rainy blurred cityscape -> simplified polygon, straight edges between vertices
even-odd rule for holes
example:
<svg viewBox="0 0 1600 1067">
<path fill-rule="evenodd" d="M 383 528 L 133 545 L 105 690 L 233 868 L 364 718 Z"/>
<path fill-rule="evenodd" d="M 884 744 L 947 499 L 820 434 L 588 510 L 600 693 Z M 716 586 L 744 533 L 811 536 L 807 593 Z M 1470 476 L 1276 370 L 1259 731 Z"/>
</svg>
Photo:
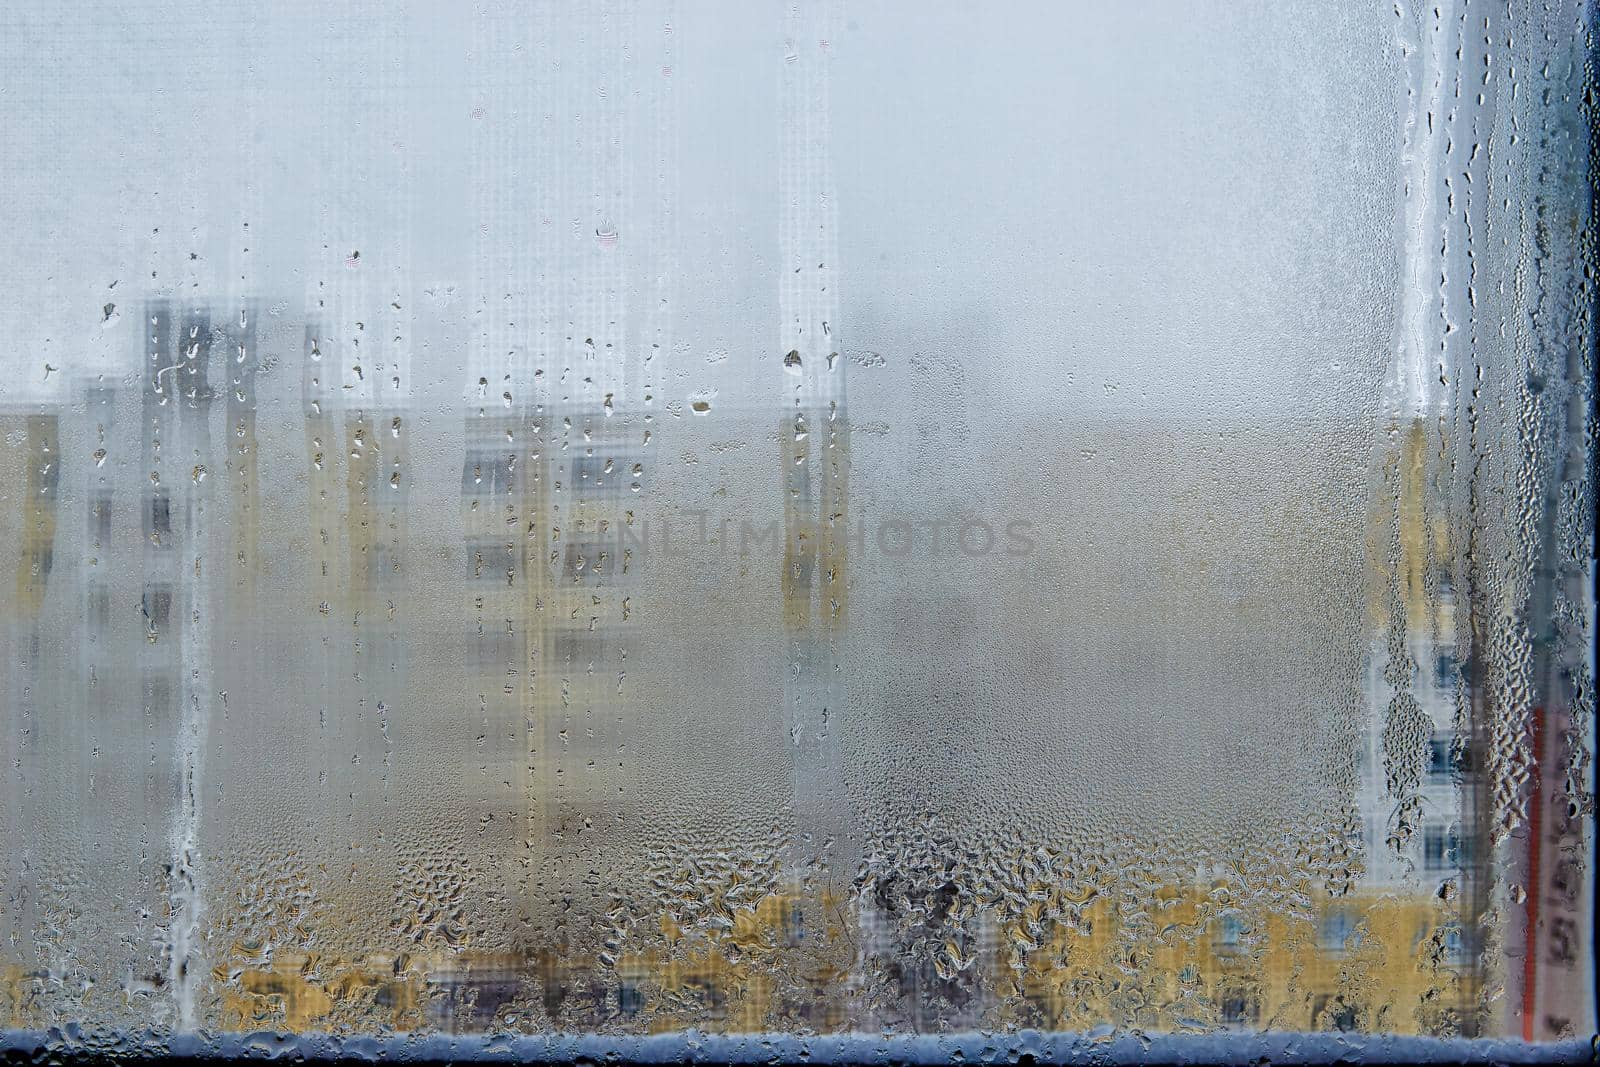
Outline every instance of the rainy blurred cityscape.
<svg viewBox="0 0 1600 1067">
<path fill-rule="evenodd" d="M 1593 241 L 1589 5 L 1317 4 L 1013 10 L 1002 34 L 966 15 L 842 2 L 712 10 L 674 1 L 447 11 L 291 0 L 265 11 L 60 14 L 29 0 L 0 15 L 10 181 L 0 354 L 1 1021 L 19 1031 L 572 1032 L 1330 1031 L 1577 1041 L 1593 1033 Z"/>
<path fill-rule="evenodd" d="M 199 1021 L 227 1027 L 709 1026 L 735 1028 L 990 1025 L 996 1017 L 1061 1029 L 1130 1017 L 1148 1024 L 1470 1033 L 1482 970 L 1482 759 L 1464 722 L 1458 608 L 1444 526 L 1413 527 L 1420 500 L 1398 501 L 1400 555 L 1383 586 L 1407 600 L 1398 657 L 1378 633 L 1364 656 L 1347 817 L 1319 860 L 1329 882 L 1264 909 L 1240 892 L 1239 873 L 1205 865 L 1120 901 L 1095 885 L 1094 860 L 1067 850 L 1017 848 L 1008 888 L 977 889 L 978 913 L 961 885 L 876 853 L 873 798 L 847 788 L 835 715 L 872 716 L 846 692 L 875 680 L 865 665 L 838 679 L 852 597 L 883 595 L 852 538 L 851 429 L 844 405 L 816 382 L 799 410 L 719 412 L 713 433 L 691 414 L 671 429 L 615 391 L 605 404 L 463 402 L 454 417 L 333 386 L 325 377 L 343 354 L 315 323 L 265 333 L 255 301 L 238 313 L 159 299 L 133 311 L 147 342 L 118 371 L 67 381 L 58 398 L 0 412 L 15 584 L 3 636 L 9 664 L 7 833 L 22 855 L 9 874 L 6 999 L 14 1026 L 113 994 L 125 1012 L 184 997 Z M 721 441 L 747 442 L 783 531 L 766 552 L 724 551 L 718 523 L 666 555 L 622 536 L 654 500 L 705 500 L 702 476 L 655 469 L 657 438 L 711 457 Z M 1243 460 L 1223 435 L 1133 421 L 1116 429 L 1127 467 L 1209 449 L 1223 466 Z M 1578 967 L 1583 868 L 1569 856 L 1580 826 L 1548 827 L 1549 893 L 1571 927 L 1550 963 Z M 761 806 L 709 782 L 685 789 L 708 754 L 758 768 Z M 1116 978 L 1125 952 L 1166 978 L 1170 1002 L 1123 1004 Z M 1232 600 L 1253 632 L 1272 612 L 1241 589 Z M 1017 553 L 994 565 L 1069 568 Z M 1396 706 L 1420 744 L 1395 744 Z M 1041 534 L 1040 552 L 1083 545 Z M 1097 426 L 1083 446 L 1111 447 Z M 1277 531 L 1313 544 L 1317 531 Z"/>
</svg>

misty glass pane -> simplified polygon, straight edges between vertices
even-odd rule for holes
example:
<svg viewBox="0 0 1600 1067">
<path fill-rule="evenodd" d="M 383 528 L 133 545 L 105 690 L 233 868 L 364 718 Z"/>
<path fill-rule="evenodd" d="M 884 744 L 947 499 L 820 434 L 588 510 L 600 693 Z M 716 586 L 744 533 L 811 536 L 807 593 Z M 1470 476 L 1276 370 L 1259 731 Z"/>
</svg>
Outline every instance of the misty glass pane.
<svg viewBox="0 0 1600 1067">
<path fill-rule="evenodd" d="M 158 5 L 12 0 L 1 12 L 0 371 L 0 848 L 0 1024 L 16 1032 L 915 1033 L 1025 1029 L 1093 1034 L 1320 1031 L 1572 1041 L 1593 1035 L 1595 220 L 1591 204 L 1595 7 L 1580 0 L 966 5 L 897 2 L 482 4 L 312 2 Z"/>
</svg>

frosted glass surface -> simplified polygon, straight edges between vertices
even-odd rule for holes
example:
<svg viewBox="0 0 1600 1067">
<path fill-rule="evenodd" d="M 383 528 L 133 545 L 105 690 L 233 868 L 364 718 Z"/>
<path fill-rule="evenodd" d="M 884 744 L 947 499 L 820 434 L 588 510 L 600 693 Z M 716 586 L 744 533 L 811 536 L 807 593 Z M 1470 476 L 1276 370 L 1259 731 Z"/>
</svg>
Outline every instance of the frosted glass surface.
<svg viewBox="0 0 1600 1067">
<path fill-rule="evenodd" d="M 97 1032 L 831 1032 L 1336 1030 L 1548 1041 L 1592 1035 L 1594 413 L 1593 7 L 1578 0 L 964 5 L 896 3 L 128 4 L 12 0 L 0 14 L 0 286 L 0 731 L 6 766 L 0 801 L 0 1026 Z"/>
</svg>

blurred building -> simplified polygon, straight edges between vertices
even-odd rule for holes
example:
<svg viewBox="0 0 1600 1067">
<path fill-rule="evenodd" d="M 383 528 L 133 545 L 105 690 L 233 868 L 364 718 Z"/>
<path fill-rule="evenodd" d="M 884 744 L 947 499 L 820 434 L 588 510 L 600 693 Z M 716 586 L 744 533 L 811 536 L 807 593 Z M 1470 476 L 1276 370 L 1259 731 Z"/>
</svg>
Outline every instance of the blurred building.
<svg viewBox="0 0 1600 1067">
<path fill-rule="evenodd" d="M 850 434 L 840 383 L 826 380 L 831 342 L 808 335 L 792 407 L 726 413 L 734 434 L 766 450 L 752 462 L 781 494 L 783 534 L 773 558 L 744 561 L 725 544 L 707 569 L 751 574 L 720 602 L 684 561 L 650 556 L 639 501 L 683 490 L 650 469 L 644 398 L 467 403 L 459 421 L 388 400 L 339 367 L 352 354 L 314 320 L 269 373 L 255 317 L 153 301 L 132 382 L 94 380 L 1 414 L 6 532 L 15 552 L 4 634 L 9 657 L 6 832 L 25 842 L 67 809 L 87 865 L 114 852 L 109 927 L 145 939 L 116 958 L 135 1005 L 170 997 L 185 875 L 240 896 L 213 898 L 190 946 L 206 963 L 196 1008 L 224 1025 L 455 1027 L 600 1023 L 631 1028 L 852 1027 L 883 1011 L 915 1026 L 1017 1024 L 1086 1030 L 1107 1023 L 1465 1033 L 1472 1017 L 1470 747 L 1460 735 L 1457 597 L 1423 526 L 1401 524 L 1399 627 L 1373 642 L 1364 669 L 1353 883 L 1339 897 L 1317 892 L 1298 911 L 1263 916 L 1208 873 L 1139 901 L 1071 900 L 1047 882 L 1019 909 L 917 924 L 857 896 L 822 857 L 846 820 L 837 714 L 853 551 Z M 654 788 L 748 710 L 731 700 L 687 729 L 641 721 L 659 707 L 690 707 L 729 679 L 657 669 L 641 693 L 641 658 L 703 654 L 709 643 L 783 688 L 782 752 L 792 777 L 756 816 L 802 842 L 773 878 L 737 849 L 681 880 L 680 898 L 655 891 L 662 857 L 648 853 Z M 7 1008 L 22 1021 L 58 978 L 25 944 L 45 913 L 26 892 L 36 867 L 8 874 Z M 757 616 L 772 604 L 778 654 L 708 611 Z M 83 727 L 44 716 L 83 694 Z M 864 971 L 896 990 L 892 1008 L 865 993 Z M 212 848 L 184 861 L 179 844 L 198 826 Z M 39 731 L 75 739 L 40 762 Z M 648 618 L 650 596 L 678 602 L 677 614 Z M 934 929 L 948 931 L 949 949 L 918 955 Z M 733 821 L 717 810 L 703 819 L 711 839 Z M 1129 969 L 1137 973 L 1146 1003 L 1129 1000 Z M 1389 739 L 1396 720 L 1416 736 Z"/>
</svg>

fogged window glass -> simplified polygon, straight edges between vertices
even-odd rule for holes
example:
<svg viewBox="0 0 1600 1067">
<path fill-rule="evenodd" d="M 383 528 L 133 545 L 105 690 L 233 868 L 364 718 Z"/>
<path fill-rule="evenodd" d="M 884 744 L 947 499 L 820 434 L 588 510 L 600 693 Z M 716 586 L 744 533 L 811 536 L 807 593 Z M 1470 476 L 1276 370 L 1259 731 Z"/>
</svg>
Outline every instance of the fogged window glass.
<svg viewBox="0 0 1600 1067">
<path fill-rule="evenodd" d="M 1593 7 L 1578 0 L 1104 4 L 775 3 L 79 5 L 17 0 L 0 13 L 5 307 L 0 313 L 0 733 L 4 746 L 0 1023 L 19 1032 L 933 1033 L 1014 1028 L 1097 1034 L 1275 1030 L 1583 1040 L 1593 1033 L 1593 351 Z"/>
</svg>

